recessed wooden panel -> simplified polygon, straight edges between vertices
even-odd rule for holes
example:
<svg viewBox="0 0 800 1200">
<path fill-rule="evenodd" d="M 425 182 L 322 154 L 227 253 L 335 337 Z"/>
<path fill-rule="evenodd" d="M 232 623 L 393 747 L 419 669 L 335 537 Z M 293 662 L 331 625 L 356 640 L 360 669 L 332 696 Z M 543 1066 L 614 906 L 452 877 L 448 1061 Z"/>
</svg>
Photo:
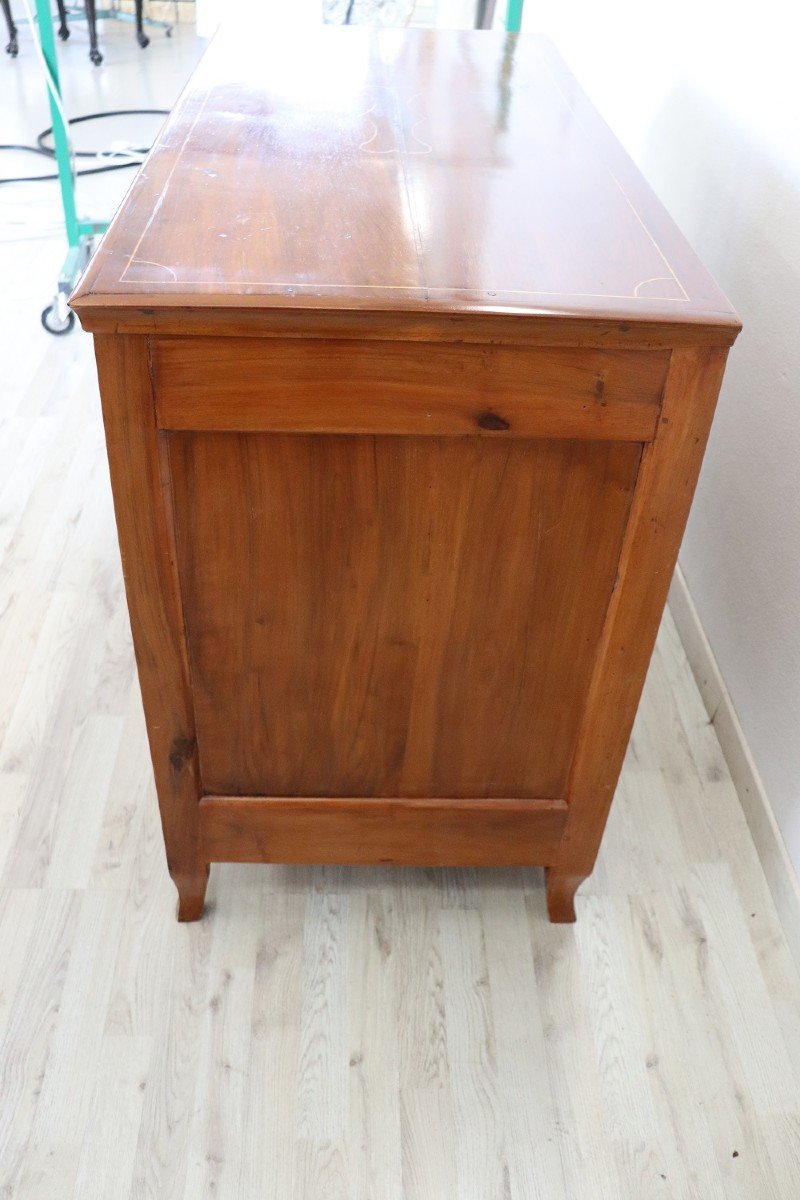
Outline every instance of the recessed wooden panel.
<svg viewBox="0 0 800 1200">
<path fill-rule="evenodd" d="M 177 433 L 168 434 L 179 565 L 189 648 L 203 790 L 214 794 L 322 797 L 562 797 L 602 623 L 612 589 L 642 447 L 627 443 L 393 436 Z"/>
<path fill-rule="evenodd" d="M 246 338 L 203 338 L 188 355 L 184 338 L 154 338 L 151 349 L 159 427 L 180 430 L 334 432 L 403 434 L 502 434 L 506 437 L 554 437 L 649 441 L 654 435 L 669 356 L 665 353 L 472 345 L 420 345 L 378 341 L 356 344 L 347 341 Z"/>
</svg>

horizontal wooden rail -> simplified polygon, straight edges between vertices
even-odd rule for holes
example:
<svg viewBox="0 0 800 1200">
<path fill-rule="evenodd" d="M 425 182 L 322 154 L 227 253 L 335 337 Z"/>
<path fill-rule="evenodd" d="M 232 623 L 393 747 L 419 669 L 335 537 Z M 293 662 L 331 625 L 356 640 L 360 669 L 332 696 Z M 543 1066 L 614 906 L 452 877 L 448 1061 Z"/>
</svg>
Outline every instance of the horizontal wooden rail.
<svg viewBox="0 0 800 1200">
<path fill-rule="evenodd" d="M 251 797 L 208 795 L 200 801 L 201 835 L 206 861 L 251 862 L 426 865 L 546 865 L 554 861 L 567 814 L 567 804 L 561 799 L 438 799 Z"/>
<path fill-rule="evenodd" d="M 154 338 L 151 347 L 158 426 L 167 430 L 438 435 L 474 435 L 538 438 L 572 438 L 646 442 L 654 437 L 669 355 L 657 352 L 380 342 L 351 343 L 340 341 L 212 337 L 194 340 Z"/>
</svg>

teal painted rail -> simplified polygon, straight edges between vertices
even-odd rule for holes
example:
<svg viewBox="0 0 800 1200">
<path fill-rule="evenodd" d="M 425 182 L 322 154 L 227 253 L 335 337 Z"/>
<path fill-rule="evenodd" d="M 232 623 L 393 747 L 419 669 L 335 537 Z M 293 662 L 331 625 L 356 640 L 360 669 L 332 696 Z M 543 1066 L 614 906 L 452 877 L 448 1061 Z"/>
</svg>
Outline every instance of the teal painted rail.
<svg viewBox="0 0 800 1200">
<path fill-rule="evenodd" d="M 510 32 L 519 32 L 521 27 L 521 23 L 523 7 L 523 0 L 508 0 L 506 15 L 506 29 Z"/>
<path fill-rule="evenodd" d="M 74 325 L 74 317 L 67 307 L 67 300 L 90 256 L 94 237 L 106 230 L 107 223 L 81 221 L 77 214 L 75 191 L 75 178 L 69 143 L 69 135 L 59 102 L 61 94 L 52 17 L 48 0 L 35 0 L 36 16 L 38 29 L 32 31 L 33 36 L 38 36 L 49 76 L 48 99 L 52 123 L 54 145 L 68 250 L 51 303 L 42 314 L 42 323 L 50 333 L 65 333 Z"/>
</svg>

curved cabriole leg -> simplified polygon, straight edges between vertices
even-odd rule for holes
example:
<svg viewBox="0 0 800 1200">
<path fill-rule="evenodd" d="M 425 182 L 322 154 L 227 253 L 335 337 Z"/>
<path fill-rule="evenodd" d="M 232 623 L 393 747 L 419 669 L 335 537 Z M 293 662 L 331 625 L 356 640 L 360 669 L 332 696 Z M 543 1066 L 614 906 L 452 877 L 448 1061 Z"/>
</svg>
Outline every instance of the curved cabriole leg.
<svg viewBox="0 0 800 1200">
<path fill-rule="evenodd" d="M 551 923 L 574 923 L 576 919 L 574 900 L 575 894 L 578 888 L 587 876 L 582 875 L 566 874 L 553 867 L 547 867 L 546 872 L 546 892 L 548 913 Z"/>
<path fill-rule="evenodd" d="M 206 890 L 209 876 L 209 865 L 205 864 L 197 873 L 181 873 L 174 871 L 169 872 L 178 892 L 177 918 L 179 922 L 191 922 L 199 920 L 202 916 L 204 911 Z"/>
</svg>

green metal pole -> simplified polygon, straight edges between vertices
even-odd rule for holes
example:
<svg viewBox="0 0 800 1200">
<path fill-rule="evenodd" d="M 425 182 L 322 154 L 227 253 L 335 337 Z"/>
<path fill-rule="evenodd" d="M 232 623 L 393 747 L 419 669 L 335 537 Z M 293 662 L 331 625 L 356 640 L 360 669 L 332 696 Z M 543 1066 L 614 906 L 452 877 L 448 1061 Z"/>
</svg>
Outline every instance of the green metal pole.
<svg viewBox="0 0 800 1200">
<path fill-rule="evenodd" d="M 48 96 L 53 128 L 54 145 L 68 242 L 71 248 L 80 246 L 81 234 L 75 206 L 74 183 L 68 144 L 68 134 L 58 106 L 48 86 Z M 52 18 L 49 0 L 37 0 L 35 4 L 40 42 L 54 88 L 60 96 L 60 89 Z"/>
<path fill-rule="evenodd" d="M 523 5 L 523 0 L 508 0 L 506 16 L 506 28 L 508 32 L 520 32 L 521 24 Z"/>
</svg>

